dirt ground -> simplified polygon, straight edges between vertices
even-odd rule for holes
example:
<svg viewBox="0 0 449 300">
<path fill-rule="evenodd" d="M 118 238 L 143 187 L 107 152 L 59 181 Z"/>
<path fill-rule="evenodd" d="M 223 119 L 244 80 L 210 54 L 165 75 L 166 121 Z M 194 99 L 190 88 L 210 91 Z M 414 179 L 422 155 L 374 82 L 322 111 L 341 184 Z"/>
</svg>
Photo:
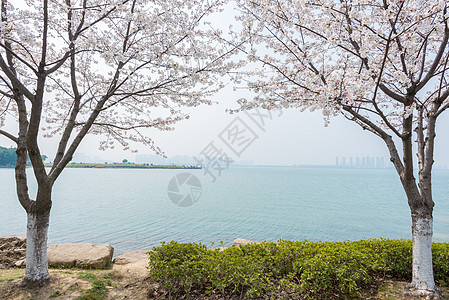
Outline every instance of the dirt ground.
<svg viewBox="0 0 449 300">
<path fill-rule="evenodd" d="M 0 270 L 0 299 L 22 300 L 73 299 L 145 299 L 153 298 L 158 295 L 153 293 L 155 286 L 150 283 L 146 277 L 140 277 L 128 276 L 118 271 L 110 270 L 96 270 L 52 269 L 50 271 L 51 278 L 49 284 L 43 287 L 29 288 L 19 286 L 22 277 L 24 276 L 25 270 L 21 269 L 8 269 L 4 270 Z"/>
<path fill-rule="evenodd" d="M 147 299 L 158 295 L 155 289 L 157 286 L 150 283 L 147 277 L 147 271 L 146 266 L 148 262 L 146 258 L 139 257 L 129 263 L 112 265 L 109 270 L 58 269 L 50 269 L 50 274 L 51 278 L 49 284 L 43 287 L 27 288 L 18 285 L 25 274 L 25 269 L 26 241 L 25 236 L 0 237 L 0 300 L 7 299 L 25 299 L 29 300 L 60 299 Z"/>
<path fill-rule="evenodd" d="M 430 299 L 425 297 L 413 297 L 408 294 L 407 290 L 408 282 L 389 281 L 385 281 L 381 282 L 380 286 L 376 292 L 376 295 L 372 297 L 367 297 L 367 299 L 379 300 L 388 299 L 394 300 L 398 299 L 403 300 Z M 442 295 L 442 300 L 449 299 L 449 289 L 446 287 L 440 287 L 439 289 Z"/>
<path fill-rule="evenodd" d="M 145 276 L 133 274 L 122 270 L 92 270 L 70 269 L 50 269 L 51 278 L 50 283 L 44 287 L 32 288 L 27 288 L 19 286 L 22 277 L 24 276 L 25 269 L 15 269 L 4 269 L 0 270 L 0 299 L 23 300 L 74 299 L 169 299 L 168 295 L 164 294 L 159 290 L 157 285 L 152 283 L 150 279 Z M 402 282 L 383 282 L 375 295 L 366 295 L 363 299 L 379 300 L 382 299 L 392 299 L 411 300 L 418 299 L 408 296 L 405 292 L 405 288 L 408 283 Z M 219 296 L 206 297 L 197 295 L 189 297 L 183 299 L 226 299 Z M 442 287 L 443 299 L 449 299 L 449 290 Z"/>
</svg>

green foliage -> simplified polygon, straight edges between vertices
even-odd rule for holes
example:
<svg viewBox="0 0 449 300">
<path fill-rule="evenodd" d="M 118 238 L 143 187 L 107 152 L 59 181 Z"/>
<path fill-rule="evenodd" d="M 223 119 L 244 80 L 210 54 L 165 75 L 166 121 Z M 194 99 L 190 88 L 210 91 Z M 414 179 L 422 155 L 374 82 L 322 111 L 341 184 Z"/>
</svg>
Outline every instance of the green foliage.
<svg viewBox="0 0 449 300">
<path fill-rule="evenodd" d="M 98 300 L 105 299 L 105 298 L 107 294 L 107 290 L 106 286 L 108 286 L 112 285 L 112 281 L 108 279 L 106 282 L 97 279 L 96 275 L 92 273 L 84 273 L 79 276 L 80 279 L 82 279 L 86 280 L 92 283 L 92 288 L 87 291 L 86 292 L 83 296 L 79 297 L 78 300 Z"/>
<path fill-rule="evenodd" d="M 49 264 L 49 268 L 50 267 L 54 269 L 59 269 L 64 270 L 62 269 L 75 270 L 96 270 L 100 268 L 93 268 L 91 265 L 87 264 L 81 264 L 77 266 L 67 265 L 57 265 Z M 110 261 L 103 266 L 99 269 L 105 270 L 112 269 L 113 263 Z"/>
<path fill-rule="evenodd" d="M 163 287 L 176 293 L 181 289 L 187 292 L 193 289 L 203 288 L 203 279 L 202 275 L 203 263 L 203 259 L 208 256 L 206 255 L 207 249 L 205 245 L 192 243 L 182 244 L 175 242 L 171 242 L 161 246 L 158 251 L 150 252 L 153 263 L 153 274 L 156 278 L 160 278 Z"/>
<path fill-rule="evenodd" d="M 387 278 L 401 280 L 411 279 L 412 243 L 408 240 L 371 239 L 352 242 L 310 242 L 306 241 L 296 242 L 280 240 L 278 243 L 268 242 L 228 248 L 222 252 L 215 250 L 207 250 L 205 245 L 193 243 L 179 243 L 174 241 L 165 243 L 149 252 L 149 268 L 151 277 L 158 282 L 172 296 L 177 297 L 199 293 L 203 294 L 242 295 L 251 298 L 257 298 L 263 295 L 269 295 L 273 298 L 314 299 L 339 298 L 359 298 L 363 291 L 373 286 L 376 278 Z M 433 243 L 433 255 L 435 278 L 439 285 L 445 286 L 449 285 L 449 243 Z"/>
<path fill-rule="evenodd" d="M 16 148 L 8 148 L 0 147 L 0 166 L 15 166 L 16 164 L 17 159 Z"/>
<path fill-rule="evenodd" d="M 17 276 L 13 276 L 4 278 L 0 278 L 0 283 L 4 282 L 8 282 L 13 281 L 17 279 L 20 279 L 24 277 L 23 275 L 19 275 Z"/>
<path fill-rule="evenodd" d="M 52 292 L 50 296 L 50 298 L 55 298 L 63 295 L 65 293 L 63 293 L 58 290 L 56 290 Z"/>
<path fill-rule="evenodd" d="M 449 286 L 449 247 L 449 243 L 433 243 L 432 249 L 433 253 L 432 252 L 433 258 L 433 266 L 436 284 L 440 286 L 445 286 L 445 287 Z"/>
<path fill-rule="evenodd" d="M 104 279 L 110 280 L 113 279 L 119 279 L 123 277 L 118 271 L 112 271 L 110 272 L 109 272 L 103 275 Z"/>
</svg>

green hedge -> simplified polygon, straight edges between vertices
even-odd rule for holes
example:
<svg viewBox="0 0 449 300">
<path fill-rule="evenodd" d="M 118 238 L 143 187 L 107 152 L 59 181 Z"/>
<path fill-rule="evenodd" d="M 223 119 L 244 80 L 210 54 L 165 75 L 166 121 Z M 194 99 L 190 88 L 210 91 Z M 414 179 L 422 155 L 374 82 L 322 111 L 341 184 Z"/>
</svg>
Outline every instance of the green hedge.
<svg viewBox="0 0 449 300">
<path fill-rule="evenodd" d="M 309 298 L 314 299 L 337 298 L 358 298 L 361 292 L 372 287 L 376 278 L 388 278 L 398 280 L 411 280 L 412 244 L 410 240 L 371 239 L 352 242 L 312 242 L 304 241 L 296 242 L 280 240 L 276 243 L 270 242 L 228 248 L 222 252 L 215 250 L 208 250 L 205 245 L 193 243 L 179 243 L 174 241 L 165 243 L 149 252 L 149 268 L 151 277 L 157 282 L 173 297 L 196 294 L 205 294 L 236 295 L 257 298 L 263 295 L 275 298 Z M 449 243 L 433 243 L 433 258 L 435 278 L 438 285 L 447 287 L 449 280 Z"/>
</svg>

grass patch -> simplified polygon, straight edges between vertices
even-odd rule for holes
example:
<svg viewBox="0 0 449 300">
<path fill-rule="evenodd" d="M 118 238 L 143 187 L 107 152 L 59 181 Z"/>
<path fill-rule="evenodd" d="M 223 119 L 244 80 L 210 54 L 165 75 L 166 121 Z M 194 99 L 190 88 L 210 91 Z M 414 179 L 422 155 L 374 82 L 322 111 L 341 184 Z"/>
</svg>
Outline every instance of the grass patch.
<svg viewBox="0 0 449 300">
<path fill-rule="evenodd" d="M 77 299 L 80 300 L 100 300 L 105 298 L 107 294 L 107 290 L 106 286 L 112 286 L 112 280 L 108 279 L 104 281 L 99 279 L 98 280 L 96 275 L 92 273 L 81 273 L 78 278 L 88 281 L 92 284 L 92 288 L 86 291 L 86 293 L 82 296 Z"/>
<path fill-rule="evenodd" d="M 101 268 L 92 268 L 92 266 L 86 264 L 86 265 L 75 266 L 65 265 L 53 265 L 49 264 L 49 268 L 57 270 L 57 269 L 64 270 L 75 270 L 73 271 L 80 270 L 111 270 L 113 266 L 113 264 L 110 260 L 109 262 Z"/>
<path fill-rule="evenodd" d="M 6 284 L 12 281 L 23 278 L 24 276 L 25 270 L 21 269 L 8 269 L 4 270 L 0 270 L 0 288 L 4 286 Z"/>
<path fill-rule="evenodd" d="M 25 276 L 17 276 L 13 277 L 5 278 L 0 279 L 0 283 L 3 282 L 5 282 L 14 281 L 14 280 L 23 278 Z"/>
<path fill-rule="evenodd" d="M 310 242 L 306 241 L 296 242 L 280 240 L 278 243 L 268 242 L 228 248 L 224 252 L 208 250 L 205 245 L 193 243 L 182 244 L 175 242 L 165 243 L 149 252 L 150 276 L 170 295 L 176 298 L 198 294 L 220 294 L 224 296 L 244 296 L 252 299 L 268 295 L 274 298 L 311 299 L 360 298 L 365 291 L 375 289 L 377 279 L 389 279 L 407 281 L 411 280 L 412 242 L 408 240 L 371 239 L 352 242 Z M 436 284 L 443 286 L 449 283 L 449 243 L 434 243 L 433 259 Z"/>
<path fill-rule="evenodd" d="M 60 290 L 56 290 L 52 292 L 50 296 L 50 298 L 54 298 L 64 295 L 64 292 L 58 291 Z"/>
<path fill-rule="evenodd" d="M 112 272 L 105 273 L 103 276 L 104 279 L 111 280 L 116 280 L 124 278 L 122 277 L 124 276 L 117 271 L 110 271 Z"/>
</svg>

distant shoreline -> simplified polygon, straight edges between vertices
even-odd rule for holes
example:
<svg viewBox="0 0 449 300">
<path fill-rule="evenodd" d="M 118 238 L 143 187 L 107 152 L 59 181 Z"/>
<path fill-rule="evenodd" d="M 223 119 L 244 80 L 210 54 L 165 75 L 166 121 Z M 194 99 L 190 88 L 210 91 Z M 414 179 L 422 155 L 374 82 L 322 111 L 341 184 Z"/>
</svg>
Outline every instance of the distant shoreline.
<svg viewBox="0 0 449 300">
<path fill-rule="evenodd" d="M 145 164 L 123 163 L 109 163 L 105 164 L 89 163 L 70 163 L 65 167 L 68 168 L 109 168 L 114 169 L 112 168 L 117 168 L 124 169 L 122 168 L 139 169 L 201 169 L 201 166 L 181 165 L 161 165 Z M 45 167 L 52 167 L 52 163 L 45 163 Z"/>
<path fill-rule="evenodd" d="M 184 165 L 158 165 L 144 164 L 122 163 L 109 163 L 105 164 L 91 163 L 71 163 L 66 166 L 66 168 L 111 168 L 150 169 L 202 169 L 202 166 Z M 287 168 L 318 169 L 326 169 L 349 170 L 386 170 L 390 171 L 395 169 L 391 166 L 383 168 L 358 168 L 347 166 L 325 165 L 254 165 L 246 165 L 232 164 L 232 167 L 262 168 L 276 168 L 280 167 Z M 449 168 L 441 167 L 434 167 L 433 170 L 436 171 L 449 171 Z M 16 166 L 5 166 L 0 165 L 0 169 L 14 169 Z M 52 167 L 52 163 L 44 163 L 45 167 Z M 27 165 L 27 167 L 31 167 L 31 165 Z"/>
</svg>

